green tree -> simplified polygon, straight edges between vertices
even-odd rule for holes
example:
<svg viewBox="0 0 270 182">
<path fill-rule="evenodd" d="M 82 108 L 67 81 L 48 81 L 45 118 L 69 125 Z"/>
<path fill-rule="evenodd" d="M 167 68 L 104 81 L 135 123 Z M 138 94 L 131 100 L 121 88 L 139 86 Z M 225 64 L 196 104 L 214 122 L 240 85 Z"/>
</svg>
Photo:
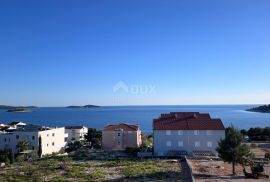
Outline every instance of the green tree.
<svg viewBox="0 0 270 182">
<path fill-rule="evenodd" d="M 233 126 L 230 127 L 226 129 L 226 134 L 225 139 L 221 139 L 218 144 L 217 151 L 219 153 L 219 157 L 223 159 L 226 162 L 232 163 L 232 169 L 233 175 L 236 175 L 235 169 L 235 165 L 238 163 L 240 163 L 242 158 L 244 157 L 248 157 L 252 155 L 250 151 L 250 149 L 248 145 L 244 144 L 241 143 L 242 139 L 242 135 L 239 129 L 238 129 Z"/>
<path fill-rule="evenodd" d="M 19 141 L 17 144 L 17 146 L 16 146 L 19 152 L 21 152 L 27 150 L 28 150 L 29 146 L 29 142 L 24 140 L 23 141 Z"/>
<path fill-rule="evenodd" d="M 79 141 L 72 140 L 70 143 L 69 142 L 65 151 L 69 153 L 70 152 L 75 151 L 81 148 L 82 146 L 81 142 Z"/>
<path fill-rule="evenodd" d="M 41 158 L 42 156 L 42 139 L 43 138 L 39 137 L 39 141 L 38 150 L 37 154 L 38 152 L 38 157 Z"/>
<path fill-rule="evenodd" d="M 102 132 L 97 130 L 94 128 L 88 128 L 88 132 L 86 136 L 85 134 L 85 139 L 88 140 L 86 141 L 91 143 L 91 147 L 96 148 L 101 148 L 101 144 Z"/>
</svg>

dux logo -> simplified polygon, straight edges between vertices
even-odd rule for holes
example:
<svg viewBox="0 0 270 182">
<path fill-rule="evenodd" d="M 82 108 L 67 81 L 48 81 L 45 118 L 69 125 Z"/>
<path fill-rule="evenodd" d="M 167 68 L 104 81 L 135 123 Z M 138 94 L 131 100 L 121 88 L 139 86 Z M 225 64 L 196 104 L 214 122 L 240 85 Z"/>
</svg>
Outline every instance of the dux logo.
<svg viewBox="0 0 270 182">
<path fill-rule="evenodd" d="M 118 83 L 114 85 L 113 89 L 113 93 L 124 92 L 130 94 L 145 94 L 143 95 L 150 94 L 155 94 L 156 92 L 156 87 L 153 85 L 143 85 L 135 84 L 129 85 L 122 81 L 119 81 Z"/>
</svg>

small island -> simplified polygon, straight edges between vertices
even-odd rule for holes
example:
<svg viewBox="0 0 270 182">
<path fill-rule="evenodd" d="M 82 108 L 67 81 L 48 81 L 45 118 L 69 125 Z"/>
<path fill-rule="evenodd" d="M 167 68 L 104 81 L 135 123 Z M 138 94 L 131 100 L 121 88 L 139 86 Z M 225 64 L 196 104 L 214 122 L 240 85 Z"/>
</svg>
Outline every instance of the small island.
<svg viewBox="0 0 270 182">
<path fill-rule="evenodd" d="M 27 112 L 32 112 L 32 110 L 27 108 L 17 108 L 13 109 L 10 109 L 6 111 L 9 112 L 20 112 L 18 113 Z"/>
<path fill-rule="evenodd" d="M 86 108 L 97 108 L 101 106 L 91 105 L 86 105 L 84 106 L 68 106 L 67 108 L 75 109 Z"/>
<path fill-rule="evenodd" d="M 0 105 L 0 109 L 5 110 L 8 112 L 31 112 L 32 110 L 33 109 L 38 107 L 34 106 L 12 106 L 4 105 Z"/>
<path fill-rule="evenodd" d="M 249 109 L 248 109 L 245 111 L 253 112 L 268 113 L 270 113 L 270 105 L 264 105 L 262 106 L 256 107 Z"/>
</svg>

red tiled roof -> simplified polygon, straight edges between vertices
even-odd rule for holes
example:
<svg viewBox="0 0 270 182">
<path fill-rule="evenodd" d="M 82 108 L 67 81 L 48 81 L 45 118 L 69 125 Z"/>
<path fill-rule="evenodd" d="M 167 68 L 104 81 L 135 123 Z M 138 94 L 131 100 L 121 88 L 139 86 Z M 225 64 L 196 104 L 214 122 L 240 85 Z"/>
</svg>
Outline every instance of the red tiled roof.
<svg viewBox="0 0 270 182">
<path fill-rule="evenodd" d="M 139 129 L 139 127 L 137 125 L 122 123 L 114 125 L 108 125 L 102 130 L 105 131 L 112 131 L 120 129 L 123 129 L 125 131 L 138 131 Z"/>
<path fill-rule="evenodd" d="M 161 118 L 155 119 L 153 121 L 153 130 L 225 130 L 225 128 L 221 120 L 219 119 L 212 119 L 209 114 L 202 113 L 196 112 L 171 112 L 173 113 L 163 114 L 159 117 Z"/>
</svg>

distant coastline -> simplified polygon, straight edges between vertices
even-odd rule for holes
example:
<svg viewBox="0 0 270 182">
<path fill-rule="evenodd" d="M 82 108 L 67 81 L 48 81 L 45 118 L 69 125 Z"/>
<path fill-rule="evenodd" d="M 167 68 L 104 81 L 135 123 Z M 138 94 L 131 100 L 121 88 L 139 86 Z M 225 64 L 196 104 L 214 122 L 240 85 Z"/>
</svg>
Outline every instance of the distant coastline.
<svg viewBox="0 0 270 182">
<path fill-rule="evenodd" d="M 36 106 L 14 106 L 0 105 L 0 109 L 2 110 L 6 110 L 6 112 L 32 112 L 32 109 L 37 108 Z"/>
<path fill-rule="evenodd" d="M 253 112 L 268 113 L 270 113 L 270 105 L 264 105 L 262 106 L 256 107 L 249 109 L 248 109 L 245 111 Z"/>
<path fill-rule="evenodd" d="M 86 105 L 84 106 L 67 106 L 66 108 L 76 109 L 87 108 L 97 108 L 101 106 L 91 105 Z"/>
</svg>

